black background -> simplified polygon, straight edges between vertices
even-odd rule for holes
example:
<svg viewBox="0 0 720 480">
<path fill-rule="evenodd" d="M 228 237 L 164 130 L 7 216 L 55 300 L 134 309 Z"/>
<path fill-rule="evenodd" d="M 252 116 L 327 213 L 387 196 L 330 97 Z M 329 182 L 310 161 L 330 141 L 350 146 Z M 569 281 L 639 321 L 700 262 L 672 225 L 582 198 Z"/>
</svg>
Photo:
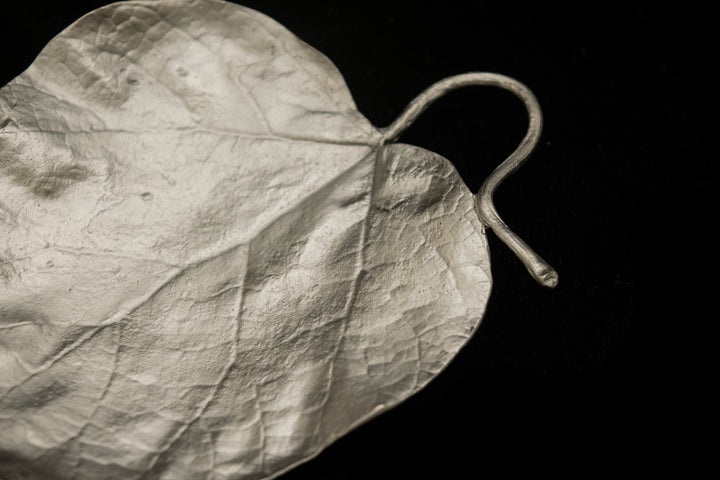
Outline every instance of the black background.
<svg viewBox="0 0 720 480">
<path fill-rule="evenodd" d="M 508 476 L 520 468 L 547 473 L 578 473 L 669 465 L 674 446 L 687 440 L 672 433 L 675 427 L 691 422 L 686 403 L 673 404 L 676 389 L 692 386 L 677 360 L 694 320 L 691 314 L 679 319 L 672 305 L 687 266 L 676 246 L 696 217 L 688 217 L 677 199 L 690 198 L 696 206 L 713 207 L 717 176 L 688 174 L 695 162 L 709 163 L 713 160 L 702 152 L 701 143 L 711 136 L 707 93 L 714 78 L 704 70 L 717 56 L 709 46 L 713 44 L 708 9 L 692 3 L 671 7 L 579 2 L 574 8 L 540 2 L 405 2 L 245 1 L 241 3 L 267 14 L 329 57 L 343 74 L 361 112 L 377 126 L 388 126 L 414 96 L 440 78 L 470 71 L 492 71 L 518 78 L 535 92 L 545 113 L 545 129 L 540 146 L 524 167 L 498 190 L 496 204 L 505 221 L 560 272 L 560 285 L 551 292 L 536 285 L 510 251 L 489 233 L 495 286 L 480 331 L 443 374 L 418 395 L 335 443 L 316 459 L 281 477 L 288 480 L 313 479 L 475 478 L 499 466 Z M 511 95 L 488 87 L 455 92 L 433 106 L 400 140 L 435 151 L 453 162 L 472 191 L 513 150 L 526 131 L 526 116 L 522 104 Z M 25 69 L 49 40 L 81 15 L 108 2 L 102 0 L 78 2 L 3 2 L 0 35 L 2 85 Z M 654 280 L 652 288 L 638 288 L 640 269 Z M 704 223 L 716 219 L 708 213 L 699 216 Z M 672 320 L 686 322 L 676 330 Z"/>
</svg>

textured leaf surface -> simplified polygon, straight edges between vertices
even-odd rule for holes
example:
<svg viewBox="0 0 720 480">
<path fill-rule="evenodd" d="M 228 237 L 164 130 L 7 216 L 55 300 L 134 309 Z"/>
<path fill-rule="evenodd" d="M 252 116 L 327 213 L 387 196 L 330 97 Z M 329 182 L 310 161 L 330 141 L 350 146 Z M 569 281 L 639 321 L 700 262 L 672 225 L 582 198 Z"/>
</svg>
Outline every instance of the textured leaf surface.
<svg viewBox="0 0 720 480">
<path fill-rule="evenodd" d="M 128 1 L 91 12 L 51 42 L 27 71 L 0 91 L 0 475 L 4 479 L 267 479 L 311 457 L 347 431 L 412 395 L 443 369 L 479 325 L 491 287 L 486 240 L 471 195 L 451 165 L 436 154 L 408 145 L 383 145 L 380 133 L 357 110 L 340 74 L 327 59 L 263 14 L 218 0 Z"/>
</svg>

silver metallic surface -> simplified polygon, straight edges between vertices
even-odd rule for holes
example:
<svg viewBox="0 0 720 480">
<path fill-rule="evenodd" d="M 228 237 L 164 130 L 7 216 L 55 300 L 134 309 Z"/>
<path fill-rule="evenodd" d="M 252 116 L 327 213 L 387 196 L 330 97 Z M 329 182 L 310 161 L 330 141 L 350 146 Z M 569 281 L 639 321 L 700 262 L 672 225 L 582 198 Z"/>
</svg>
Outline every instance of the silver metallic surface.
<svg viewBox="0 0 720 480">
<path fill-rule="evenodd" d="M 0 90 L 0 476 L 3 480 L 106 479 L 269 479 L 314 456 L 340 436 L 417 392 L 444 368 L 479 326 L 492 285 L 487 243 L 473 196 L 447 159 L 414 146 L 386 143 L 387 136 L 360 115 L 339 72 L 325 57 L 259 12 L 217 0 L 159 0 L 116 3 L 88 14 L 55 38 L 27 71 Z"/>
<path fill-rule="evenodd" d="M 396 138 L 425 110 L 436 100 L 454 89 L 472 86 L 496 86 L 512 92 L 525 104 L 529 117 L 529 125 L 527 133 L 515 151 L 486 179 L 477 196 L 478 213 L 484 224 L 491 228 L 510 249 L 515 253 L 538 283 L 549 288 L 557 287 L 558 274 L 549 264 L 538 255 L 504 223 L 498 214 L 493 201 L 493 195 L 498 186 L 511 174 L 521 166 L 537 145 L 542 129 L 542 113 L 538 102 L 534 95 L 526 86 L 511 78 L 498 74 L 483 72 L 473 72 L 444 79 L 431 86 L 414 100 L 391 126 L 383 131 L 386 143 Z"/>
</svg>

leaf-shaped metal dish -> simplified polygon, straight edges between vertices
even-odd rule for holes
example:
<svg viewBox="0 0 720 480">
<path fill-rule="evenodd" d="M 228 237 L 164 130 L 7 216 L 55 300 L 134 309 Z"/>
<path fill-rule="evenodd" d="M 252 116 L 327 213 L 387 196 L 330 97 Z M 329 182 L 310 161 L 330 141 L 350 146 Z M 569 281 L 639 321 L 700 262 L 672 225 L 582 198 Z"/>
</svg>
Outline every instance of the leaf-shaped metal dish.
<svg viewBox="0 0 720 480">
<path fill-rule="evenodd" d="M 0 475 L 4 479 L 266 479 L 309 459 L 340 436 L 418 391 L 443 369 L 478 327 L 490 292 L 490 264 L 482 219 L 522 256 L 536 277 L 552 286 L 555 274 L 501 223 L 492 206 L 492 191 L 530 152 L 540 132 L 539 110 L 531 94 L 515 81 L 493 74 L 470 74 L 439 83 L 418 98 L 392 127 L 377 130 L 358 112 L 341 75 L 328 60 L 271 19 L 255 11 L 218 0 L 161 0 L 115 3 L 86 15 L 54 39 L 27 70 L 0 91 Z M 489 179 L 479 197 L 472 195 L 448 161 L 430 151 L 391 142 L 430 102 L 449 89 L 471 84 L 496 84 L 515 91 L 531 108 L 530 132 L 514 156 Z"/>
</svg>

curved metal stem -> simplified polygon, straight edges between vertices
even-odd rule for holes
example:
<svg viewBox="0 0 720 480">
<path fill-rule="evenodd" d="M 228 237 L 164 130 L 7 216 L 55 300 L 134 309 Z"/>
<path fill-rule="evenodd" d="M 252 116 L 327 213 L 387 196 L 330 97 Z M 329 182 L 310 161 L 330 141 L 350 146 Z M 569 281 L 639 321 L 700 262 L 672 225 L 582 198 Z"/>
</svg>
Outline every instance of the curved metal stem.
<svg viewBox="0 0 720 480">
<path fill-rule="evenodd" d="M 476 197 L 477 208 L 481 221 L 495 232 L 498 237 L 517 255 L 537 282 L 546 287 L 553 288 L 558 284 L 558 274 L 549 264 L 538 255 L 504 223 L 498 214 L 493 201 L 493 194 L 499 185 L 522 165 L 536 146 L 542 130 L 542 114 L 538 101 L 530 90 L 523 84 L 511 78 L 494 73 L 476 72 L 450 77 L 440 81 L 430 87 L 413 100 L 395 122 L 384 130 L 383 138 L 386 143 L 395 139 L 407 128 L 436 100 L 450 91 L 467 86 L 496 86 L 512 92 L 524 102 L 529 116 L 528 131 L 518 147 L 505 161 L 501 163 L 485 181 Z"/>
</svg>

